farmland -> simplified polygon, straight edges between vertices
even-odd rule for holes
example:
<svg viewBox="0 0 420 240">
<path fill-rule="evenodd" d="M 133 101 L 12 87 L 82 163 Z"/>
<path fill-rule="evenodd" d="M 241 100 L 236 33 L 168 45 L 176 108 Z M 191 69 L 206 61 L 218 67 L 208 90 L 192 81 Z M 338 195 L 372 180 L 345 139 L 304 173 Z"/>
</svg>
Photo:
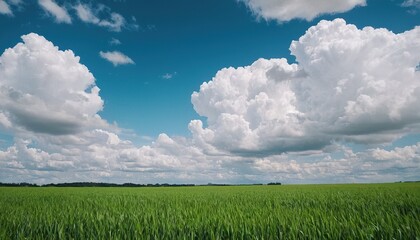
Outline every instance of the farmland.
<svg viewBox="0 0 420 240">
<path fill-rule="evenodd" d="M 221 186 L 138 188 L 109 188 L 89 187 L 83 188 L 29 187 L 0 187 L 0 239 L 394 239 L 420 239 L 420 183 L 395 183 L 388 184 L 305 185 L 269 186 Z"/>
</svg>

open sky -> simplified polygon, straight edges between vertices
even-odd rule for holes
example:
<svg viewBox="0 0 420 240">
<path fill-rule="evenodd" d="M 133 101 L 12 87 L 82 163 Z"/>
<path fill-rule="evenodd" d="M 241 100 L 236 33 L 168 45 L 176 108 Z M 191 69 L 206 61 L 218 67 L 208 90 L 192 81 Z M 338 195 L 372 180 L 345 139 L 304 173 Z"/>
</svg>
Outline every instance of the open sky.
<svg viewBox="0 0 420 240">
<path fill-rule="evenodd" d="M 420 180 L 420 0 L 160 0 L 73 0 L 0 0 L 0 182 L 19 182 L 50 183 L 79 181 L 153 183 L 265 183 L 270 182 L 299 183 L 383 182 Z"/>
</svg>

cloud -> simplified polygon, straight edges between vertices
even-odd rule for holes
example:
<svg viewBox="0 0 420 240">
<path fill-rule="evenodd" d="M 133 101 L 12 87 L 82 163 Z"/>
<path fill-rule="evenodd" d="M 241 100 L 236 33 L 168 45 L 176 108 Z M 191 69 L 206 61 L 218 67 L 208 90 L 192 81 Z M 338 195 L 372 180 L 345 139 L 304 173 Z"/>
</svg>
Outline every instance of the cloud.
<svg viewBox="0 0 420 240">
<path fill-rule="evenodd" d="M 87 4 L 79 3 L 73 7 L 76 11 L 77 16 L 84 22 L 88 23 L 107 28 L 111 31 L 120 32 L 124 28 L 133 29 L 137 29 L 138 25 L 135 22 L 128 24 L 125 18 L 120 14 L 112 12 L 110 8 L 102 4 L 98 4 L 94 7 Z"/>
<path fill-rule="evenodd" d="M 386 143 L 400 136 L 418 131 L 420 117 L 417 110 L 420 96 L 417 67 L 420 57 L 418 43 L 420 27 L 397 35 L 385 29 L 365 28 L 361 30 L 338 19 L 333 21 L 323 21 L 311 28 L 297 41 L 293 41 L 290 48 L 298 63 L 290 64 L 284 59 L 261 59 L 246 67 L 221 69 L 211 81 L 202 84 L 199 91 L 191 95 L 195 111 L 208 119 L 206 123 L 195 119 L 188 125 L 193 137 L 172 137 L 162 133 L 150 145 L 140 146 L 121 138 L 120 129 L 109 124 L 99 116 L 103 103 L 93 76 L 88 69 L 71 50 L 63 51 L 41 36 L 32 33 L 22 36 L 23 42 L 4 51 L 0 58 L 0 131 L 13 135 L 13 144 L 0 150 L 0 182 L 32 182 L 41 183 L 78 181 L 159 183 L 249 183 L 278 181 L 283 183 L 346 182 L 375 182 L 409 180 L 417 180 L 420 163 L 420 142 L 404 147 L 366 147 L 366 150 L 354 151 L 346 142 Z"/>
<path fill-rule="evenodd" d="M 120 40 L 115 38 L 113 38 L 109 41 L 110 45 L 121 45 L 122 44 Z"/>
<path fill-rule="evenodd" d="M 22 0 L 0 0 L 0 14 L 2 14 L 10 16 L 14 16 L 14 13 L 13 13 L 15 10 L 20 11 L 24 8 L 22 6 L 24 5 Z"/>
<path fill-rule="evenodd" d="M 74 181 L 123 182 L 129 181 L 143 183 L 167 182 L 176 183 L 249 183 L 277 181 L 285 183 L 295 183 L 362 182 L 413 180 L 418 179 L 418 175 L 420 159 L 419 143 L 411 146 L 386 150 L 377 148 L 359 152 L 355 152 L 344 146 L 337 145 L 332 152 L 319 152 L 308 155 L 288 154 L 275 155 L 258 158 L 241 157 L 232 155 L 222 155 L 214 156 L 205 154 L 187 138 L 173 138 L 161 133 L 151 145 L 138 147 L 134 146 L 131 142 L 121 140 L 115 133 L 98 129 L 72 135 L 52 136 L 49 140 L 45 136 L 35 137 L 33 141 L 19 139 L 10 147 L 0 152 L 0 180 L 9 182 L 24 181 L 41 183 Z"/>
<path fill-rule="evenodd" d="M 93 13 L 91 9 L 86 5 L 81 3 L 77 4 L 79 5 L 74 6 L 74 8 L 76 11 L 77 15 L 79 18 L 81 20 L 88 23 L 98 24 L 100 21 Z"/>
<path fill-rule="evenodd" d="M 420 8 L 420 0 L 405 0 L 402 4 L 403 7 L 411 7 Z"/>
<path fill-rule="evenodd" d="M 103 109 L 103 102 L 99 95 L 99 89 L 95 84 L 95 80 L 93 76 L 85 66 L 79 63 L 80 59 L 71 50 L 61 51 L 45 38 L 34 33 L 22 36 L 23 41 L 12 48 L 6 49 L 0 57 L 0 119 L 4 128 L 15 131 L 26 131 L 56 135 L 71 134 L 78 132 L 96 125 L 102 126 L 106 125 L 96 112 Z"/>
<path fill-rule="evenodd" d="M 45 12 L 54 17 L 56 22 L 61 23 L 65 23 L 69 24 L 73 22 L 66 8 L 64 7 L 59 6 L 55 1 L 51 0 L 38 0 L 39 5 L 42 7 Z"/>
<path fill-rule="evenodd" d="M 272 179 L 280 179 L 286 182 L 311 182 L 326 183 L 335 182 L 339 183 L 360 182 L 388 182 L 406 180 L 414 180 L 418 179 L 418 175 L 420 159 L 420 151 L 419 143 L 411 146 L 407 146 L 403 148 L 395 148 L 389 151 L 378 148 L 359 152 L 355 152 L 347 147 L 338 145 L 333 152 L 317 154 L 316 157 L 310 156 L 288 155 L 284 154 L 257 159 L 253 166 L 257 170 L 269 181 Z M 336 158 L 331 156 L 336 154 Z"/>
<path fill-rule="evenodd" d="M 328 0 L 239 0 L 245 3 L 248 7 L 258 18 L 262 18 L 266 20 L 276 20 L 280 22 L 284 22 L 296 19 L 303 19 L 310 21 L 320 15 L 346 12 L 357 6 L 366 6 L 366 0 L 348 0 L 336 1 L 332 3 Z"/>
<path fill-rule="evenodd" d="M 129 141 L 122 140 L 116 133 L 101 129 L 95 129 L 68 135 L 31 135 L 27 138 L 22 137 L 16 138 L 14 145 L 0 152 L 0 180 L 8 179 L 37 182 L 64 181 L 95 181 L 103 181 L 111 176 L 113 182 L 128 182 L 128 176 L 135 175 L 137 180 L 144 183 L 158 182 L 162 179 L 179 179 L 188 178 L 186 172 L 190 172 L 194 176 L 196 169 L 207 168 L 212 164 L 203 162 L 199 163 L 196 161 L 203 161 L 204 157 L 198 149 L 190 144 L 186 138 L 173 139 L 163 133 L 149 146 L 136 147 Z"/>
<path fill-rule="evenodd" d="M 372 150 L 370 154 L 374 159 L 381 160 L 408 160 L 416 158 L 419 160 L 418 158 L 420 153 L 420 142 L 416 145 L 409 146 L 403 147 L 398 147 L 393 150 L 388 151 L 386 150 L 377 148 Z"/>
<path fill-rule="evenodd" d="M 71 50 L 61 51 L 51 42 L 39 35 L 33 33 L 22 36 L 23 41 L 12 48 L 6 49 L 0 57 L 0 131 L 13 135 L 14 143 L 6 149 L 0 150 L 0 181 L 27 181 L 40 183 L 70 181 L 127 181 L 133 175 L 141 182 L 158 182 L 162 179 L 187 179 L 207 171 L 212 164 L 188 138 L 172 138 L 162 133 L 151 145 L 138 147 L 129 141 L 121 139 L 118 135 L 119 129 L 110 125 L 97 114 L 103 107 L 103 102 L 99 94 L 99 89 L 95 84 L 95 79 L 86 66 L 80 64 L 80 60 Z M 205 180 L 209 182 L 209 174 Z"/>
<path fill-rule="evenodd" d="M 13 15 L 13 12 L 11 11 L 10 7 L 7 2 L 3 1 L 5 0 L 0 0 L 0 14 L 9 15 Z"/>
<path fill-rule="evenodd" d="M 211 81 L 202 84 L 199 91 L 193 93 L 191 99 L 197 113 L 207 118 L 207 128 L 198 120 L 191 122 L 190 128 L 196 141 L 228 152 L 245 155 L 270 155 L 293 151 L 316 150 L 328 146 L 334 141 L 350 141 L 368 143 L 387 143 L 410 132 L 419 130 L 420 116 L 417 110 L 420 99 L 420 91 L 419 72 L 415 70 L 419 57 L 420 47 L 417 40 L 420 36 L 420 27 L 400 34 L 395 34 L 385 29 L 375 29 L 368 27 L 360 30 L 341 19 L 330 21 L 323 21 L 311 28 L 297 41 L 293 41 L 290 48 L 298 63 L 289 64 L 286 59 L 259 59 L 250 66 L 236 68 L 226 68 L 219 71 Z"/>
<path fill-rule="evenodd" d="M 64 5 L 60 5 L 54 0 L 38 0 L 38 4 L 44 11 L 48 15 L 54 18 L 55 22 L 71 24 L 72 22 L 72 15 L 74 14 L 83 22 L 106 28 L 110 31 L 119 32 L 123 29 L 134 30 L 138 30 L 139 26 L 134 15 L 129 22 L 120 14 L 112 11 L 108 6 L 101 4 L 84 3 L 80 1 L 75 1 L 72 3 L 67 3 Z M 12 7 L 22 10 L 23 0 L 0 0 L 0 14 L 13 16 Z"/>
<path fill-rule="evenodd" d="M 162 78 L 168 80 L 173 78 L 177 73 L 178 72 L 174 72 L 172 73 L 164 73 L 166 74 L 162 75 Z"/>
<path fill-rule="evenodd" d="M 115 66 L 122 65 L 131 64 L 135 64 L 135 62 L 130 58 L 124 54 L 118 51 L 112 51 L 106 52 L 100 51 L 99 55 L 104 59 L 105 59 L 110 62 Z"/>
<path fill-rule="evenodd" d="M 408 8 L 407 12 L 408 12 L 415 15 L 418 11 L 420 8 L 420 0 L 406 0 L 400 5 L 403 7 Z"/>
</svg>

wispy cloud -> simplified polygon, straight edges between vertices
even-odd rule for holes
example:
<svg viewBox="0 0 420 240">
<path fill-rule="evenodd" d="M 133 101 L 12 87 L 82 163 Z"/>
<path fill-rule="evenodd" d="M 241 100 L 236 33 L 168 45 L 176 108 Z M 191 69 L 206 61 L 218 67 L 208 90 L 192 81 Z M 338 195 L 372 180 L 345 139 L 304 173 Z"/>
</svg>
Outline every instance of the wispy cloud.
<svg viewBox="0 0 420 240">
<path fill-rule="evenodd" d="M 407 12 L 408 12 L 414 15 L 420 10 L 420 0 L 406 0 L 400 5 L 408 9 Z"/>
<path fill-rule="evenodd" d="M 175 72 L 171 73 L 166 73 L 161 76 L 162 78 L 168 80 L 173 78 L 177 73 L 178 72 Z"/>
<path fill-rule="evenodd" d="M 420 8 L 420 0 L 405 0 L 402 4 L 403 7 L 413 7 Z"/>
<path fill-rule="evenodd" d="M 98 24 L 100 21 L 100 19 L 93 14 L 92 10 L 87 5 L 80 3 L 73 7 L 76 11 L 76 13 L 80 20 L 87 23 Z"/>
<path fill-rule="evenodd" d="M 13 14 L 13 13 L 9 5 L 4 0 L 0 0 L 0 14 L 8 15 L 12 16 Z"/>
<path fill-rule="evenodd" d="M 15 8 L 20 9 L 20 7 L 22 4 L 22 0 L 0 0 L 0 14 L 2 14 L 12 16 L 14 15 L 12 7 L 17 7 Z"/>
<path fill-rule="evenodd" d="M 122 53 L 118 51 L 112 51 L 106 52 L 100 51 L 99 55 L 103 58 L 110 62 L 115 66 L 122 65 L 131 64 L 135 64 L 135 62 L 129 57 Z"/>
<path fill-rule="evenodd" d="M 130 29 L 138 29 L 135 18 L 129 24 L 126 20 L 121 14 L 114 12 L 108 7 L 102 4 L 98 4 L 94 7 L 90 5 L 81 3 L 80 2 L 76 5 L 72 7 L 76 10 L 77 15 L 81 21 L 103 27 L 115 32 L 120 32 L 123 28 Z M 102 18 L 98 16 L 107 16 Z"/>
<path fill-rule="evenodd" d="M 57 3 L 52 0 L 39 0 L 38 2 L 39 4 L 43 9 L 46 13 L 54 17 L 56 22 L 61 23 L 65 23 L 69 24 L 73 22 L 66 8 L 58 5 Z"/>
<path fill-rule="evenodd" d="M 122 44 L 120 40 L 115 38 L 112 38 L 109 42 L 110 45 L 121 45 Z"/>
</svg>

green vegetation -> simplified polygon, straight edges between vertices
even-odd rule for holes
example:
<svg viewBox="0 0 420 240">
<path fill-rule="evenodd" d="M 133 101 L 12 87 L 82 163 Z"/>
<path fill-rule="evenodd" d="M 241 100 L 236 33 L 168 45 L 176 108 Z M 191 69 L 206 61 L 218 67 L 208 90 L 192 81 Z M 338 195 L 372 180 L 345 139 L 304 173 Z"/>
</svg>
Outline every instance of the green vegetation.
<svg viewBox="0 0 420 240">
<path fill-rule="evenodd" d="M 28 187 L 0 187 L 0 239 L 420 239 L 420 183 L 396 183 L 391 184 L 308 185 L 266 186 L 173 187 L 155 188 L 102 188 L 88 187 L 84 188 Z"/>
</svg>

